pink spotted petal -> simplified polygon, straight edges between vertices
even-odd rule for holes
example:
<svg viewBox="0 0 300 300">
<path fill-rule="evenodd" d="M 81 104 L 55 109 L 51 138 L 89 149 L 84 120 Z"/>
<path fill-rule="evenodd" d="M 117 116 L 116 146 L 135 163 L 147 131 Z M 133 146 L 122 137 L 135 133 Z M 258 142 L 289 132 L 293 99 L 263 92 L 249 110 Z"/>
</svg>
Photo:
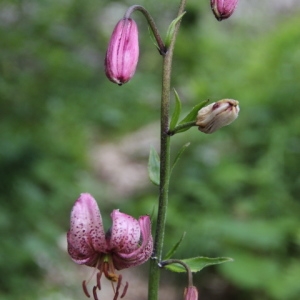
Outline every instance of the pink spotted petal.
<svg viewBox="0 0 300 300">
<path fill-rule="evenodd" d="M 109 249 L 113 252 L 116 253 L 120 252 L 125 253 L 130 253 L 136 249 L 138 245 L 140 238 L 140 226 L 138 221 L 131 216 L 123 213 L 119 212 L 119 210 L 113 210 L 111 215 L 112 221 L 112 227 L 110 231 L 110 235 L 107 235 L 107 241 L 109 245 Z"/>
<path fill-rule="evenodd" d="M 94 266 L 100 254 L 107 252 L 107 248 L 100 210 L 94 198 L 89 193 L 82 193 L 75 203 L 71 212 L 70 230 L 67 234 L 68 251 L 73 261 L 79 264 L 85 264 L 90 266 Z"/>
<path fill-rule="evenodd" d="M 133 251 L 126 253 L 121 251 L 113 254 L 113 259 L 115 267 L 118 270 L 139 265 L 147 261 L 150 257 L 152 253 L 153 249 L 153 241 L 151 233 L 151 222 L 149 216 L 141 216 L 138 220 L 141 232 L 140 243 Z"/>
</svg>

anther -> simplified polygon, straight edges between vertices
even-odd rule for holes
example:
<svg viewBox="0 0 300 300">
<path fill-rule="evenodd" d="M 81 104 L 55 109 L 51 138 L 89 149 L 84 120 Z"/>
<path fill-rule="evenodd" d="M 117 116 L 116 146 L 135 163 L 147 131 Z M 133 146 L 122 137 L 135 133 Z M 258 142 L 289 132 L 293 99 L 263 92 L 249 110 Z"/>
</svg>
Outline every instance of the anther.
<svg viewBox="0 0 300 300">
<path fill-rule="evenodd" d="M 100 280 L 102 275 L 102 272 L 98 272 L 97 275 L 97 286 L 100 291 L 101 289 L 101 284 Z"/>
<path fill-rule="evenodd" d="M 97 291 L 97 286 L 94 286 L 93 288 L 93 292 L 94 300 L 98 300 Z"/>
<path fill-rule="evenodd" d="M 121 285 L 122 279 L 122 275 L 119 275 L 119 276 L 117 283 L 116 292 L 117 294 L 119 290 Z"/>
<path fill-rule="evenodd" d="M 119 295 L 119 292 L 116 292 L 114 297 L 113 300 L 117 300 Z"/>
<path fill-rule="evenodd" d="M 123 290 L 123 292 L 120 297 L 121 298 L 123 298 L 125 296 L 128 289 L 129 284 L 128 283 L 127 281 Z"/>
<path fill-rule="evenodd" d="M 82 283 L 82 287 L 85 294 L 89 299 L 90 297 L 90 295 L 87 289 L 86 283 L 85 279 Z"/>
</svg>

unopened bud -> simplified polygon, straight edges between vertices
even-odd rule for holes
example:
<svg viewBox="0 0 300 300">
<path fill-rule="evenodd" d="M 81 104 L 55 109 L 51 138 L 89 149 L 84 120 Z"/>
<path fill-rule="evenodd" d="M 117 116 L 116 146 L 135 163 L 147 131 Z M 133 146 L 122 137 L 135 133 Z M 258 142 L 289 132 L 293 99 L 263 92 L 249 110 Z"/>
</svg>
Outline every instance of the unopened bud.
<svg viewBox="0 0 300 300">
<path fill-rule="evenodd" d="M 135 21 L 129 18 L 124 18 L 118 22 L 112 34 L 108 47 L 106 54 L 105 63 L 105 72 L 108 79 L 117 84 L 121 85 L 127 82 L 131 79 L 135 72 L 138 61 L 139 53 L 138 34 L 138 30 Z"/>
<path fill-rule="evenodd" d="M 238 116 L 239 110 L 240 110 L 238 101 L 231 99 L 224 99 L 219 101 L 218 101 L 200 109 L 198 112 L 196 123 L 200 131 L 210 134 L 222 127 L 228 125 L 234 121 Z"/>
<path fill-rule="evenodd" d="M 196 287 L 194 286 L 189 286 L 189 287 L 185 289 L 184 296 L 184 300 L 198 300 L 198 292 Z"/>
<path fill-rule="evenodd" d="M 215 16 L 218 21 L 221 21 L 230 17 L 233 13 L 236 8 L 238 1 L 239 0 L 211 0 L 211 7 L 213 12 Z"/>
</svg>

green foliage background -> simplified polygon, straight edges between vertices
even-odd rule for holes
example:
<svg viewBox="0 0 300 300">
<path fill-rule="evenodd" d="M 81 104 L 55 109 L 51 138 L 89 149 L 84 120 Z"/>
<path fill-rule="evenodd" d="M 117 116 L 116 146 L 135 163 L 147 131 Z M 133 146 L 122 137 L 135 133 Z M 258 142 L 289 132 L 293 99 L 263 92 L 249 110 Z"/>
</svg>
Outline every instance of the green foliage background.
<svg viewBox="0 0 300 300">
<path fill-rule="evenodd" d="M 241 113 L 237 121 L 212 135 L 205 135 L 193 129 L 173 137 L 173 156 L 185 142 L 192 142 L 176 168 L 172 178 L 166 238 L 166 250 L 179 239 L 184 230 L 188 233 L 178 252 L 178 257 L 197 256 L 228 256 L 234 258 L 236 262 L 206 269 L 194 278 L 200 290 L 201 299 L 277 299 L 293 300 L 299 297 L 300 259 L 300 172 L 299 168 L 300 152 L 300 50 L 299 7 L 279 11 L 269 6 L 266 12 L 256 5 L 249 10 L 243 4 L 231 19 L 220 23 L 213 18 L 208 3 L 190 0 L 175 50 L 173 85 L 182 97 L 184 111 L 209 97 L 212 102 L 226 97 L 240 100 Z M 89 157 L 91 147 L 99 144 L 117 141 L 126 134 L 158 120 L 160 87 L 161 59 L 147 35 L 147 27 L 141 16 L 135 15 L 140 29 L 141 56 L 137 72 L 131 82 L 121 87 L 115 86 L 106 79 L 103 70 L 103 60 L 108 39 L 116 21 L 121 18 L 128 5 L 137 4 L 130 1 L 123 2 L 70 0 L 14 0 L 3 0 L 0 4 L 0 268 L 0 299 L 78 299 L 78 289 L 68 270 L 72 264 L 64 249 L 65 233 L 68 229 L 70 208 L 80 192 L 90 191 L 98 201 L 105 219 L 109 224 L 109 213 L 116 204 L 116 199 L 110 199 L 106 184 L 98 178 Z M 136 215 L 151 213 L 157 198 L 156 188 L 150 185 L 143 190 L 116 205 L 124 211 Z M 150 10 L 160 29 L 165 30 L 177 10 L 173 0 L 159 4 L 145 0 L 140 3 Z M 179 284 L 186 285 L 181 275 Z"/>
</svg>

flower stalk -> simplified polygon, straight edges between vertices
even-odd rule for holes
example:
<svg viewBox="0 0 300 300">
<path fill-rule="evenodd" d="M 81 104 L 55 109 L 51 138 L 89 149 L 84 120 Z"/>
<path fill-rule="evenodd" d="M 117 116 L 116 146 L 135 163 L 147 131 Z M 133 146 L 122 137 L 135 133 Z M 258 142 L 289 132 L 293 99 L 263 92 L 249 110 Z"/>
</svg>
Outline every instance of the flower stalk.
<svg viewBox="0 0 300 300">
<path fill-rule="evenodd" d="M 171 78 L 172 62 L 175 43 L 181 21 L 179 21 L 176 25 L 168 50 L 163 58 L 162 90 L 161 95 L 161 137 L 160 160 L 160 177 L 159 198 L 159 202 L 156 227 L 156 230 L 154 242 L 154 249 L 151 262 L 150 263 L 148 293 L 148 300 L 158 300 L 158 294 L 160 275 L 160 270 L 158 262 L 161 260 L 162 254 L 166 220 L 167 214 L 170 170 L 170 136 L 168 135 L 169 125 L 171 82 Z M 178 17 L 185 11 L 186 0 L 181 0 L 178 13 Z"/>
<path fill-rule="evenodd" d="M 154 21 L 154 20 L 147 10 L 144 7 L 140 5 L 134 5 L 130 7 L 129 7 L 124 16 L 124 18 L 130 18 L 131 14 L 135 11 L 140 11 L 145 17 L 149 25 L 156 40 L 158 48 L 160 54 L 164 56 L 166 54 L 167 50 L 165 45 L 161 37 L 157 27 Z"/>
<path fill-rule="evenodd" d="M 178 259 L 168 259 L 170 260 L 165 260 L 160 262 L 159 265 L 161 267 L 163 267 L 170 264 L 178 264 L 182 265 L 185 269 L 188 276 L 188 285 L 191 286 L 193 285 L 193 278 L 191 270 L 189 266 L 184 262 Z"/>
<path fill-rule="evenodd" d="M 192 121 L 190 122 L 189 122 L 177 125 L 173 130 L 169 130 L 168 133 L 171 136 L 179 132 L 184 129 L 188 129 L 192 127 L 193 126 L 197 126 L 196 123 L 196 121 Z"/>
<path fill-rule="evenodd" d="M 178 264 L 182 265 L 185 269 L 188 276 L 188 286 L 189 287 L 185 288 L 184 295 L 184 300 L 198 300 L 198 292 L 197 288 L 193 285 L 193 277 L 192 272 L 190 268 L 186 263 L 181 260 L 177 259 L 171 259 L 160 262 L 159 265 L 160 267 L 164 267 L 171 264 Z"/>
</svg>

